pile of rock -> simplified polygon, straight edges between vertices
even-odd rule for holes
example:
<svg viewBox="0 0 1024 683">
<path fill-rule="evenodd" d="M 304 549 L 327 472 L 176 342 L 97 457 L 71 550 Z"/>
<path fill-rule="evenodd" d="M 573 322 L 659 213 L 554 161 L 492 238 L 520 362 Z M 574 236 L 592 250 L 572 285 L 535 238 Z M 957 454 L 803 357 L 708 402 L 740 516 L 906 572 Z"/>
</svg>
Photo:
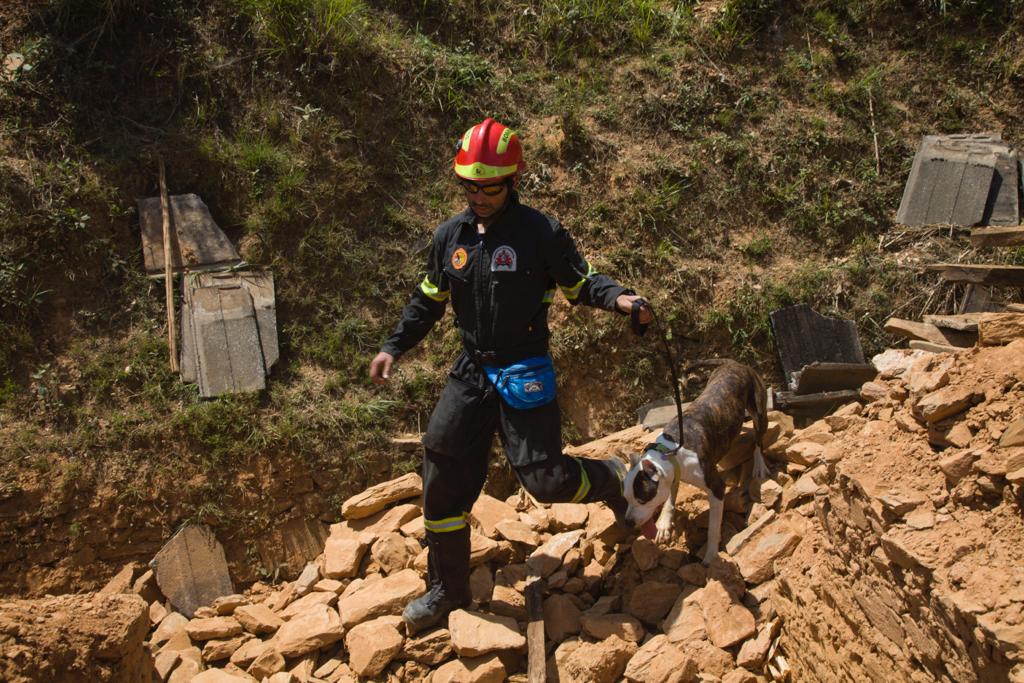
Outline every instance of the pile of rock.
<svg viewBox="0 0 1024 683">
<path fill-rule="evenodd" d="M 797 680 L 839 680 L 834 672 L 843 671 L 845 680 L 1024 680 L 1024 521 L 1020 512 L 1024 479 L 1024 339 L 1004 347 L 968 349 L 955 354 L 892 350 L 876 360 L 882 375 L 861 388 L 867 407 L 852 407 L 778 443 L 789 456 L 803 458 L 820 485 L 814 492 L 814 515 L 800 548 L 777 565 L 779 588 L 773 604 L 784 619 L 783 636 Z"/>
<path fill-rule="evenodd" d="M 772 602 L 774 563 L 793 552 L 805 532 L 817 486 L 817 469 L 780 459 L 774 479 L 750 487 L 753 500 L 740 489 L 728 496 L 722 556 L 708 568 L 694 561 L 706 539 L 707 499 L 685 484 L 677 503 L 678 540 L 664 548 L 646 538 L 627 535 L 604 505 L 538 505 L 522 494 L 503 501 L 483 494 L 472 511 L 472 606 L 451 614 L 446 627 L 407 638 L 399 615 L 405 604 L 425 590 L 426 562 L 421 508 L 415 501 L 422 489 L 416 473 L 374 487 L 343 503 L 344 521 L 333 526 L 322 555 L 293 582 L 273 587 L 257 583 L 244 595 L 226 596 L 198 610 L 191 620 L 156 603 L 151 606 L 153 629 L 149 640 L 158 679 L 172 683 L 224 681 L 319 682 L 370 680 L 409 681 L 494 681 L 527 679 L 527 584 L 540 580 L 548 681 L 662 681 L 721 680 L 730 683 L 764 681 L 769 668 L 782 678 L 786 673 L 785 658 L 776 649 L 781 625 Z M 632 429 L 589 449 L 592 455 L 613 457 L 618 450 L 638 450 L 652 435 Z M 729 477 L 742 485 L 753 444 L 749 434 L 738 441 L 746 456 L 734 456 Z M 789 440 L 793 425 L 784 415 L 774 414 L 770 437 Z M 771 448 L 768 454 L 788 458 L 787 449 Z"/>
</svg>

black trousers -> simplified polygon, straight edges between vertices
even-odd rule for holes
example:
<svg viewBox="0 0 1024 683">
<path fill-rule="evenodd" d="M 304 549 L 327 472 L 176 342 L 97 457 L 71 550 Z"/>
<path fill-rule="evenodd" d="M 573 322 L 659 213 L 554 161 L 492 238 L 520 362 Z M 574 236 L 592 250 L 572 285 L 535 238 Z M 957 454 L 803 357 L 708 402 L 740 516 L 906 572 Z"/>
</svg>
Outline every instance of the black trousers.
<svg viewBox="0 0 1024 683">
<path fill-rule="evenodd" d="M 511 407 L 503 401 L 475 361 L 464 352 L 455 362 L 446 385 L 430 419 L 423 441 L 426 450 L 422 472 L 424 487 L 424 516 L 426 529 L 440 534 L 466 527 L 466 516 L 479 496 L 485 482 L 489 453 L 495 430 L 499 435 L 506 456 L 522 486 L 540 502 L 591 502 L 618 493 L 618 483 L 608 468 L 599 461 L 573 458 L 562 454 L 561 446 L 560 411 L 556 400 L 538 408 L 519 410 Z"/>
</svg>

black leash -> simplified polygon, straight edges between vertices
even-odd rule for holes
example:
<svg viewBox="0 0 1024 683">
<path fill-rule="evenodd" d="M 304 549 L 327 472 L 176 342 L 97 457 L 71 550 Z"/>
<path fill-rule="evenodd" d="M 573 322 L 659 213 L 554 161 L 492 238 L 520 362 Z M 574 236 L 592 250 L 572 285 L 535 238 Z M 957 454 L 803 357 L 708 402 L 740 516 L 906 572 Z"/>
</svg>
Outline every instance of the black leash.
<svg viewBox="0 0 1024 683">
<path fill-rule="evenodd" d="M 676 364 L 668 343 L 665 330 L 649 301 L 639 298 L 633 301 L 630 314 L 631 327 L 633 332 L 639 336 L 643 336 L 646 332 L 649 325 L 640 322 L 640 311 L 646 306 L 659 333 L 672 378 L 672 383 L 677 412 L 678 428 L 677 445 L 681 445 L 682 433 L 682 403 Z"/>
</svg>

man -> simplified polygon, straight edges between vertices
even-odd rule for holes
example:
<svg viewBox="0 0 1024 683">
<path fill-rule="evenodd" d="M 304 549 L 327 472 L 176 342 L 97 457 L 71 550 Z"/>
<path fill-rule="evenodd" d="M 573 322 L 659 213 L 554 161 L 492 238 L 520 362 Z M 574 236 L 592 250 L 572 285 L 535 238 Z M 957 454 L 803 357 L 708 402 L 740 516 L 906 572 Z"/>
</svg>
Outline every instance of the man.
<svg viewBox="0 0 1024 683">
<path fill-rule="evenodd" d="M 424 522 L 428 547 L 429 591 L 406 607 L 403 617 L 410 634 L 429 628 L 470 602 L 469 579 L 470 540 L 467 516 L 483 487 L 491 442 L 497 429 L 509 461 L 523 487 L 542 503 L 606 501 L 618 514 L 626 509 L 620 485 L 625 467 L 620 462 L 570 458 L 562 453 L 559 406 L 554 399 L 554 373 L 548 353 L 547 311 L 558 286 L 569 301 L 629 314 L 638 296 L 597 272 L 579 254 L 570 236 L 554 218 L 520 204 L 515 190 L 524 165 L 520 140 L 511 130 L 490 118 L 468 130 L 458 144 L 454 167 L 469 207 L 436 228 L 426 275 L 404 310 L 398 326 L 369 366 L 371 379 L 378 384 L 388 380 L 393 363 L 422 339 L 441 316 L 450 298 L 464 348 L 453 367 L 423 439 Z M 639 322 L 649 322 L 649 310 L 640 308 Z"/>
</svg>

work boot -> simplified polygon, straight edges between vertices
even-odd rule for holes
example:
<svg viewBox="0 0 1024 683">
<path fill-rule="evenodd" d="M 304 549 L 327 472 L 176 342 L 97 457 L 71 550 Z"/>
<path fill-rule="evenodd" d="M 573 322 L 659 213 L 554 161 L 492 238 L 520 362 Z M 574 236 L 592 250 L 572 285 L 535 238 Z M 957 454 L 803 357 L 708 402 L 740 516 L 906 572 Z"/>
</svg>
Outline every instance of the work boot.
<svg viewBox="0 0 1024 683">
<path fill-rule="evenodd" d="M 604 460 L 591 460 L 585 461 L 594 465 L 593 470 L 588 471 L 592 486 L 591 491 L 584 502 L 603 502 L 613 511 L 617 523 L 623 527 L 630 528 L 625 516 L 628 504 L 623 494 L 623 487 L 628 468 L 620 459 L 614 457 Z"/>
<path fill-rule="evenodd" d="M 410 636 L 439 624 L 452 611 L 469 605 L 471 598 L 469 583 L 470 531 L 467 527 L 456 531 L 440 533 L 426 531 L 428 549 L 428 592 L 407 604 L 402 616 Z"/>
</svg>

